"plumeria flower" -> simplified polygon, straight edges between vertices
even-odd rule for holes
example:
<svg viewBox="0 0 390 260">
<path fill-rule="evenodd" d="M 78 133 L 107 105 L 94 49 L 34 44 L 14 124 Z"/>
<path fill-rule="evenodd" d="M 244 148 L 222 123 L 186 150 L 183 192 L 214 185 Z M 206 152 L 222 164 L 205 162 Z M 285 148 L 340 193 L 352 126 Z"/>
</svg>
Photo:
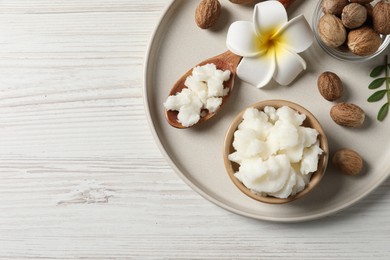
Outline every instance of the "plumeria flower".
<svg viewBox="0 0 390 260">
<path fill-rule="evenodd" d="M 227 48 L 238 56 L 244 56 L 237 69 L 237 74 L 239 78 L 259 88 L 263 87 L 269 83 L 272 78 L 281 85 L 289 85 L 306 67 L 306 62 L 297 54 L 304 51 L 312 45 L 313 41 L 313 33 L 307 21 L 303 15 L 297 17 L 289 21 L 284 6 L 278 1 L 267 1 L 259 3 L 255 6 L 253 18 L 253 23 L 246 21 L 238 21 L 233 23 L 228 30 L 227 39 Z"/>
</svg>

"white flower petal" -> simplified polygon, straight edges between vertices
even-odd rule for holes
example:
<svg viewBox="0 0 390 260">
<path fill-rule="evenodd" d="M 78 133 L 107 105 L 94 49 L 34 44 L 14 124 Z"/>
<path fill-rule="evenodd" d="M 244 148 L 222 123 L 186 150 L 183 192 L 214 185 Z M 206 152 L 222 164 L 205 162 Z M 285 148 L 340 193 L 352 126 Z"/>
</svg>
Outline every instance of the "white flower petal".
<svg viewBox="0 0 390 260">
<path fill-rule="evenodd" d="M 283 85 L 287 85 L 291 83 L 306 67 L 306 62 L 297 54 L 288 50 L 283 48 L 279 48 L 276 54 L 276 68 L 274 78 L 279 84 Z"/>
<path fill-rule="evenodd" d="M 288 49 L 292 50 L 297 53 L 303 52 L 310 47 L 313 42 L 313 33 L 307 21 L 303 15 L 296 17 L 283 26 L 278 33 L 281 39 L 283 39 L 283 43 Z"/>
<path fill-rule="evenodd" d="M 286 11 L 283 5 L 278 1 L 267 1 L 256 4 L 254 11 L 254 15 L 253 19 L 255 28 L 258 35 L 267 35 L 276 33 L 279 29 L 287 23 L 288 19 Z"/>
<path fill-rule="evenodd" d="M 237 55 L 245 57 L 251 57 L 256 55 L 260 52 L 257 44 L 258 40 L 253 23 L 245 21 L 237 21 L 232 24 L 229 28 L 227 35 L 227 39 L 226 44 L 228 49 Z"/>
<path fill-rule="evenodd" d="M 268 52 L 258 56 L 252 57 L 244 57 L 237 68 L 237 74 L 239 78 L 259 88 L 263 87 L 269 83 L 272 78 L 274 74 L 276 65 L 275 58 L 275 53 L 273 49 L 268 51 Z"/>
</svg>

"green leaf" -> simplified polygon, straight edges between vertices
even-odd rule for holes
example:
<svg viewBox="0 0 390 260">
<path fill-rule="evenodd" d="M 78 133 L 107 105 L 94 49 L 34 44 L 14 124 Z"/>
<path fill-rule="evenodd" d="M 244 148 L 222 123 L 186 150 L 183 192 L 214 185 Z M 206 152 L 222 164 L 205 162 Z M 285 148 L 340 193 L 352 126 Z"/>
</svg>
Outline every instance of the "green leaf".
<svg viewBox="0 0 390 260">
<path fill-rule="evenodd" d="M 369 84 L 368 88 L 370 89 L 374 89 L 378 88 L 382 86 L 386 79 L 387 78 L 380 78 L 376 79 Z"/>
<path fill-rule="evenodd" d="M 377 77 L 382 74 L 385 69 L 385 66 L 383 65 L 379 65 L 381 66 L 378 66 L 372 70 L 371 74 L 370 72 L 370 77 L 374 77 L 373 78 Z"/>
<path fill-rule="evenodd" d="M 377 116 L 377 120 L 379 121 L 383 121 L 387 115 L 389 110 L 389 103 L 387 103 L 383 105 L 379 111 Z"/>
<path fill-rule="evenodd" d="M 371 95 L 367 100 L 369 102 L 376 102 L 380 100 L 384 97 L 387 92 L 387 90 L 382 90 L 378 91 Z"/>
</svg>

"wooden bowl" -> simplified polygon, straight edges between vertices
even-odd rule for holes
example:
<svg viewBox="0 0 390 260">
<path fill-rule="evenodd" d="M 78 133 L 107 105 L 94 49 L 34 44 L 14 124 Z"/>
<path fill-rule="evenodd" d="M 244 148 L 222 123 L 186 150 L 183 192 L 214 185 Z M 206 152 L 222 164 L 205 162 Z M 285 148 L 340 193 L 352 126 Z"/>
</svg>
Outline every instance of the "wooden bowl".
<svg viewBox="0 0 390 260">
<path fill-rule="evenodd" d="M 318 139 L 320 143 L 320 147 L 324 152 L 320 155 L 318 165 L 317 171 L 313 173 L 310 181 L 303 190 L 294 195 L 284 199 L 268 196 L 262 196 L 253 192 L 249 189 L 233 175 L 238 171 L 238 164 L 229 160 L 228 156 L 235 151 L 233 145 L 234 133 L 243 119 L 243 114 L 245 113 L 246 109 L 237 115 L 229 128 L 225 138 L 223 154 L 225 167 L 231 180 L 243 193 L 252 198 L 259 201 L 272 204 L 281 204 L 290 202 L 302 197 L 310 192 L 321 180 L 325 172 L 328 163 L 329 151 L 328 142 L 326 136 L 322 127 L 316 118 L 307 110 L 301 106 L 292 102 L 281 100 L 267 100 L 255 104 L 251 106 L 261 111 L 267 106 L 271 106 L 277 108 L 284 106 L 287 106 L 302 114 L 306 114 L 306 118 L 302 125 L 302 126 L 309 127 L 316 129 L 319 134 Z"/>
</svg>

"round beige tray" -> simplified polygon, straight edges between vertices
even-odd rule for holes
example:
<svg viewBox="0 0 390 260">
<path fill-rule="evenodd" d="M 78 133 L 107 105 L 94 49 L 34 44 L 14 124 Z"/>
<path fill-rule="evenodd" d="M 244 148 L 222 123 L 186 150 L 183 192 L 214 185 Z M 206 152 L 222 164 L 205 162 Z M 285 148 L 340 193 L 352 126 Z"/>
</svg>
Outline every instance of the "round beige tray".
<svg viewBox="0 0 390 260">
<path fill-rule="evenodd" d="M 144 95 L 145 105 L 152 132 L 158 145 L 166 159 L 179 176 L 192 188 L 208 200 L 228 210 L 246 216 L 258 219 L 285 222 L 303 221 L 322 217 L 338 211 L 358 201 L 382 183 L 390 173 L 390 151 L 389 147 L 390 117 L 381 123 L 376 121 L 376 114 L 381 104 L 369 103 L 365 100 L 373 92 L 367 88 L 372 79 L 368 75 L 372 68 L 383 62 L 384 57 L 380 56 L 366 63 L 358 64 L 346 63 L 330 57 L 315 43 L 301 56 L 308 62 L 308 69 L 288 87 L 281 87 L 272 82 L 269 86 L 260 90 L 237 79 L 231 96 L 221 112 L 212 119 L 194 128 L 182 130 L 171 127 L 165 120 L 163 104 L 172 86 L 181 75 L 194 65 L 207 58 L 226 51 L 225 41 L 227 29 L 231 23 L 237 20 L 251 20 L 253 8 L 235 5 L 226 0 L 222 1 L 223 9 L 222 16 L 215 28 L 210 30 L 202 30 L 195 26 L 194 17 L 197 1 L 175 0 L 168 6 L 156 29 L 150 44 L 145 62 Z M 235 116 L 247 106 L 266 99 L 283 99 L 298 103 L 312 112 L 321 123 L 327 135 L 331 154 L 338 148 L 347 147 L 356 150 L 363 156 L 366 166 L 363 174 L 358 177 L 345 176 L 338 172 L 330 165 L 321 183 L 309 194 L 303 198 L 288 204 L 276 205 L 262 203 L 245 195 L 233 184 L 225 170 L 222 153 L 225 134 Z M 320 73 L 327 70 L 337 72 L 345 84 L 346 92 L 342 100 L 355 103 L 365 110 L 367 117 L 365 127 L 358 129 L 348 129 L 334 124 L 329 115 L 330 109 L 334 103 L 324 100 L 319 94 L 316 84 L 317 78 Z M 309 22 L 317 1 L 299 1 L 288 10 L 290 18 L 303 13 Z"/>
</svg>

